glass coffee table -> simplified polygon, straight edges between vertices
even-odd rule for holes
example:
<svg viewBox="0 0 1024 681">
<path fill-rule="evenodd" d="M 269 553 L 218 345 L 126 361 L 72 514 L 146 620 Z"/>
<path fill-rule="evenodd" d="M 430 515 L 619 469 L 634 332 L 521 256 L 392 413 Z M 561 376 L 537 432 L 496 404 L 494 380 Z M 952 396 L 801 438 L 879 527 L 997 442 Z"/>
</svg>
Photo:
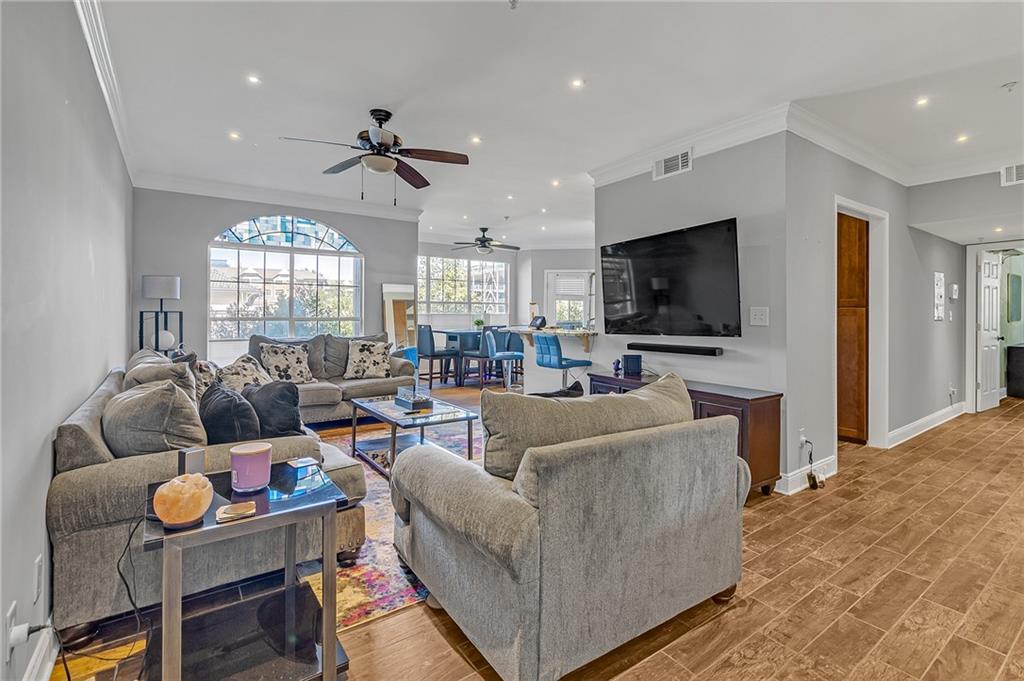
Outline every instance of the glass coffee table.
<svg viewBox="0 0 1024 681">
<path fill-rule="evenodd" d="M 148 509 L 143 534 L 144 551 L 162 550 L 162 624 L 152 632 L 146 651 L 141 681 L 179 681 L 183 679 L 215 679 L 229 680 L 264 679 L 306 681 L 333 681 L 348 670 L 348 659 L 336 636 L 336 542 L 335 521 L 338 510 L 348 506 L 348 499 L 311 458 L 273 464 L 269 486 L 253 494 L 232 492 L 230 471 L 206 474 L 214 489 L 214 500 L 200 524 L 181 530 L 165 529 L 153 512 L 152 499 L 160 482 L 147 486 Z M 286 575 L 283 588 L 182 620 L 182 550 L 279 527 L 284 527 L 283 561 Z M 324 559 L 322 568 L 323 600 L 322 607 L 308 583 L 296 581 L 296 523 L 311 519 L 321 520 Z M 220 506 L 247 501 L 255 501 L 256 515 L 218 525 L 215 513 Z"/>
<path fill-rule="evenodd" d="M 472 460 L 474 452 L 473 423 L 480 416 L 471 410 L 434 398 L 431 409 L 415 411 L 396 405 L 394 396 L 358 398 L 352 400 L 352 455 L 364 461 L 384 477 L 389 478 L 391 468 L 399 452 L 417 443 L 417 434 L 398 434 L 399 430 L 418 429 L 418 444 L 426 443 L 424 431 L 425 427 L 461 422 L 467 422 L 467 458 Z M 357 417 L 361 411 L 390 426 L 390 437 L 364 441 L 357 443 Z M 387 461 L 377 461 L 370 452 L 387 450 Z"/>
</svg>

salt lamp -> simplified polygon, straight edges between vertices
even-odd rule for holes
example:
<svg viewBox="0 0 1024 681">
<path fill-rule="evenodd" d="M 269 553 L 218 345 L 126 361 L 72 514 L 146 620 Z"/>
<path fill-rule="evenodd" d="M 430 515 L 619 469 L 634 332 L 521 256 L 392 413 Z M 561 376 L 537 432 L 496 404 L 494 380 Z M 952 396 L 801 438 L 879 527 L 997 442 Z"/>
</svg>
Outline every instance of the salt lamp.
<svg viewBox="0 0 1024 681">
<path fill-rule="evenodd" d="M 212 502 L 213 490 L 211 483 L 202 473 L 187 473 L 176 477 L 161 485 L 154 494 L 153 505 L 154 511 L 165 527 L 171 529 L 182 529 L 199 523 Z"/>
</svg>

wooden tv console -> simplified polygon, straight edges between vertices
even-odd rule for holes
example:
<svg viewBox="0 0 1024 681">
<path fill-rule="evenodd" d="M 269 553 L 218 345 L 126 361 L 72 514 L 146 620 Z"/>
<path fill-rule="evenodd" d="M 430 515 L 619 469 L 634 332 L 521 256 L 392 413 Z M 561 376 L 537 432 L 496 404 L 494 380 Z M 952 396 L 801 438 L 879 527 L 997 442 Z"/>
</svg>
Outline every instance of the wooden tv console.
<svg viewBox="0 0 1024 681">
<path fill-rule="evenodd" d="M 763 494 L 771 494 L 780 474 L 781 394 L 771 392 L 696 381 L 686 381 L 696 419 L 725 415 L 735 415 L 739 421 L 738 454 L 746 461 L 751 471 L 751 488 L 759 488 Z M 646 376 L 637 377 L 589 372 L 590 394 L 625 393 L 654 381 L 658 377 Z"/>
</svg>

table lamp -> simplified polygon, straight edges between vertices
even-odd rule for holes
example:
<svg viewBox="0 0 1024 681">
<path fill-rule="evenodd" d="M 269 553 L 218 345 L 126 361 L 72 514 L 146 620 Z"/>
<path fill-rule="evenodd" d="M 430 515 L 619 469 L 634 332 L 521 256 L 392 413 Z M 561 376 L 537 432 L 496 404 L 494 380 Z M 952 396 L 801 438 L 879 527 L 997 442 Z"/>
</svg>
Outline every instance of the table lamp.
<svg viewBox="0 0 1024 681">
<path fill-rule="evenodd" d="M 154 350 L 169 349 L 173 347 L 176 340 L 173 333 L 166 329 L 160 329 L 160 321 L 164 316 L 164 299 L 180 300 L 180 276 L 174 275 L 142 275 L 142 297 L 146 299 L 159 299 L 159 312 L 157 316 L 156 333 L 149 339 Z"/>
</svg>

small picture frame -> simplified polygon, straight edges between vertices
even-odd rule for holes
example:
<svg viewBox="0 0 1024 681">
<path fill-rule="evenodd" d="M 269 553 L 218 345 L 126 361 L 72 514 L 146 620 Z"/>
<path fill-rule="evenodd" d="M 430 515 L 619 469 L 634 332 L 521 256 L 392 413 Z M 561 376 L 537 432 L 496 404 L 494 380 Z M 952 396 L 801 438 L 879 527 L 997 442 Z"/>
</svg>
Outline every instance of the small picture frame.
<svg viewBox="0 0 1024 681">
<path fill-rule="evenodd" d="M 944 273 L 936 271 L 934 274 L 934 310 L 933 317 L 934 321 L 943 321 L 945 318 L 945 282 Z"/>
</svg>

